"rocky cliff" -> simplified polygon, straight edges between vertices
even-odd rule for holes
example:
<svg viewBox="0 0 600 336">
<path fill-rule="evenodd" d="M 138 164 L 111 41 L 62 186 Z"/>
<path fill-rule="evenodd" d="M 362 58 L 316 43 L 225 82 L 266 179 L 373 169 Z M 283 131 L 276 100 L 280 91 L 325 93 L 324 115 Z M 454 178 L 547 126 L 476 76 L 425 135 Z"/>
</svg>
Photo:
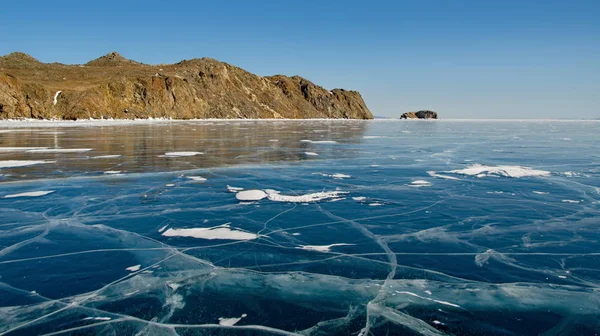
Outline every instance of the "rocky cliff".
<svg viewBox="0 0 600 336">
<path fill-rule="evenodd" d="M 422 111 L 412 112 L 407 112 L 402 114 L 400 118 L 401 119 L 435 119 L 439 118 L 437 112 L 426 110 L 420 110 Z"/>
<path fill-rule="evenodd" d="M 168 65 L 147 65 L 126 59 L 117 53 L 111 53 L 83 65 L 45 64 L 24 53 L 13 53 L 0 58 L 0 119 L 29 118 L 47 119 L 158 118 L 190 119 L 195 118 L 336 118 L 373 119 L 359 92 L 340 89 L 327 90 L 301 77 L 276 76 L 264 77 L 252 74 L 240 68 L 208 58 L 188 60 Z"/>
</svg>

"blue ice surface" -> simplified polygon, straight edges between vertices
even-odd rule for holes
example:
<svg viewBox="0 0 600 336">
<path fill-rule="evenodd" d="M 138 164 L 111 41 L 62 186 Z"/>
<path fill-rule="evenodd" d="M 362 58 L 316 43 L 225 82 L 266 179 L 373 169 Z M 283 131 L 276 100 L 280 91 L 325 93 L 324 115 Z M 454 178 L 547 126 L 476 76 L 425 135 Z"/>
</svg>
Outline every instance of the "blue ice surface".
<svg viewBox="0 0 600 336">
<path fill-rule="evenodd" d="M 166 335 L 348 335 L 353 334 L 396 335 L 529 335 L 536 334 L 591 335 L 600 332 L 600 261 L 600 122 L 584 121 L 188 121 L 139 123 L 71 124 L 32 123 L 0 129 L 0 219 L 0 333 L 11 335 L 55 334 Z M 280 202 L 270 197 L 252 202 L 240 202 L 227 186 L 266 191 L 271 195 L 300 196 L 315 193 L 331 196 L 312 202 Z M 94 148 L 91 152 L 39 153 L 7 147 Z M 44 160 L 43 164 L 15 168 L 5 167 L 8 160 Z M 194 156 L 164 157 L 165 152 L 202 151 Z M 4 197 L 34 191 L 54 191 L 44 196 Z M 256 235 L 255 239 L 235 240 L 236 231 Z M 225 232 L 221 239 L 207 239 L 214 230 Z M 475 174 L 464 169 L 474 167 L 482 172 Z"/>
</svg>

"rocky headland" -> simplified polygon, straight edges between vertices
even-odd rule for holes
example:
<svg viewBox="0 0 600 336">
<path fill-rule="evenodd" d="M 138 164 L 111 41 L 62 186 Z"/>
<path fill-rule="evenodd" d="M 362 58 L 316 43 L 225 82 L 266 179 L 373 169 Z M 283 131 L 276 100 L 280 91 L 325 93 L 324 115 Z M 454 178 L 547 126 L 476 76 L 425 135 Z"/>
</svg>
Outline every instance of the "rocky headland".
<svg viewBox="0 0 600 336">
<path fill-rule="evenodd" d="M 111 119 L 163 118 L 184 119 L 221 118 L 225 119 L 284 118 L 298 119 L 317 118 L 373 119 L 359 92 L 340 89 L 327 90 L 299 76 L 290 77 L 281 75 L 264 77 L 253 74 L 238 67 L 209 58 L 194 59 L 166 65 L 148 65 L 127 59 L 114 52 L 82 65 L 68 65 L 57 63 L 43 63 L 25 53 L 12 53 L 0 58 L 0 119 L 18 119 L 22 118 L 75 120 L 80 119 Z"/>
<path fill-rule="evenodd" d="M 438 119 L 438 115 L 437 112 L 432 111 L 428 110 L 420 110 L 422 111 L 412 112 L 407 112 L 402 114 L 400 118 L 401 119 Z"/>
</svg>

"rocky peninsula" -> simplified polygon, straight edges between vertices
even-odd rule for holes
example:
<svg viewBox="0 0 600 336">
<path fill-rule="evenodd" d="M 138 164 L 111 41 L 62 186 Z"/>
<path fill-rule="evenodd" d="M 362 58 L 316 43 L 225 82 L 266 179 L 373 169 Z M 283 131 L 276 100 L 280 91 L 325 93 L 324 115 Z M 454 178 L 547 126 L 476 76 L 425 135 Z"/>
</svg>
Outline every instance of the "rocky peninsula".
<svg viewBox="0 0 600 336">
<path fill-rule="evenodd" d="M 43 63 L 25 53 L 12 53 L 0 58 L 0 119 L 17 119 L 21 118 L 74 120 L 79 119 L 111 119 L 164 118 L 183 119 L 220 118 L 224 119 L 285 118 L 297 119 L 318 118 L 373 119 L 372 115 L 359 92 L 340 89 L 327 90 L 299 76 L 290 77 L 281 75 L 262 77 L 229 64 L 208 58 L 185 60 L 175 64 L 149 65 L 126 59 L 115 51 L 83 65 L 67 65 L 59 63 Z"/>
</svg>

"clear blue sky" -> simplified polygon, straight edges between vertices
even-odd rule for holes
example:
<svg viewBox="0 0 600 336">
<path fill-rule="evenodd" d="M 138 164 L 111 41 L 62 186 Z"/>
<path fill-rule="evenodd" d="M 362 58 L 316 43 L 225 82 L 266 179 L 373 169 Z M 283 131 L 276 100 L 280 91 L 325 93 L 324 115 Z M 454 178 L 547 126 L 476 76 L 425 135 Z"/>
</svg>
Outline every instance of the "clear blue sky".
<svg viewBox="0 0 600 336">
<path fill-rule="evenodd" d="M 397 116 L 404 112 L 421 109 L 435 109 L 445 118 L 557 118 L 561 117 L 600 118 L 600 1 L 561 0 L 531 1 L 464 1 L 458 0 L 436 1 L 339 1 L 333 0 L 273 1 L 226 1 L 137 0 L 55 1 L 3 1 L 0 7 L 0 55 L 22 50 L 45 62 L 83 63 L 111 51 L 117 51 L 126 57 L 147 63 L 169 63 L 196 57 L 212 57 L 263 75 L 279 74 L 300 75 L 329 89 L 339 87 L 360 91 L 374 115 Z"/>
</svg>

